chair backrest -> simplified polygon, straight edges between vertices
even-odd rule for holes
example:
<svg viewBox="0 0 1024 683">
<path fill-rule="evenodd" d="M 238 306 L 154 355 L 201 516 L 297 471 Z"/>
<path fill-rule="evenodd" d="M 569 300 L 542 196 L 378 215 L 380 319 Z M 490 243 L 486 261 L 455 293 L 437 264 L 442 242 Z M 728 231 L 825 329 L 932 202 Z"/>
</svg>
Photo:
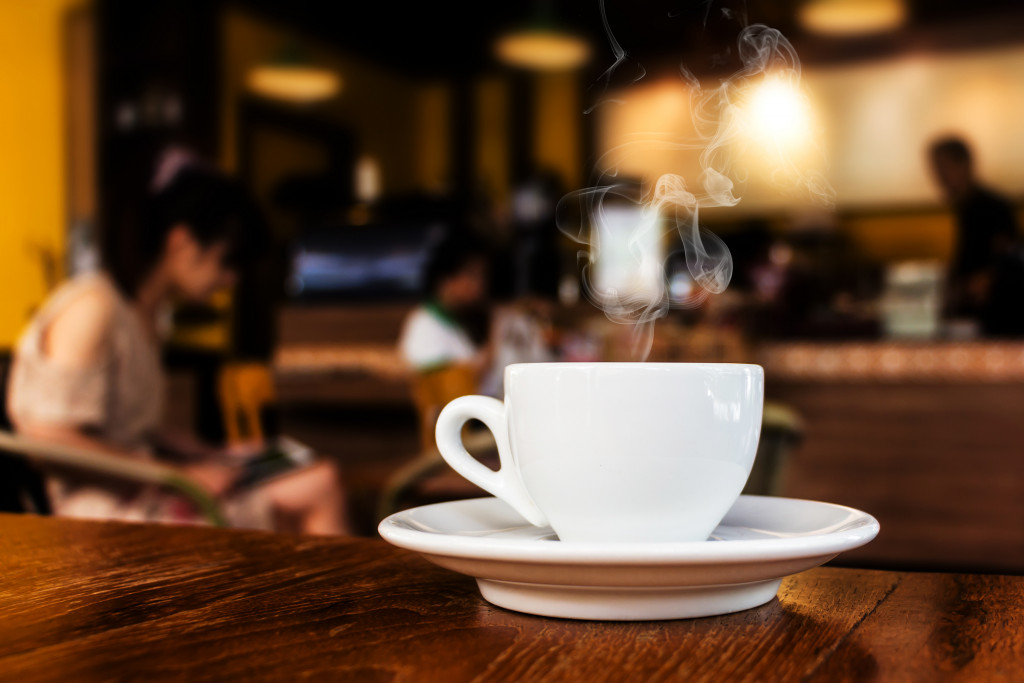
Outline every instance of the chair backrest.
<svg viewBox="0 0 1024 683">
<path fill-rule="evenodd" d="M 744 489 L 743 494 L 764 495 L 780 495 L 784 494 L 790 455 L 803 439 L 803 426 L 801 416 L 790 406 L 770 401 L 765 401 L 762 426 L 756 458 Z"/>
<path fill-rule="evenodd" d="M 427 372 L 417 373 L 413 380 L 413 398 L 419 419 L 421 448 L 426 451 L 434 447 L 434 432 L 437 416 L 442 408 L 449 402 L 458 397 L 478 393 L 479 381 L 479 373 L 473 366 L 460 364 L 455 364 Z"/>
<path fill-rule="evenodd" d="M 6 430 L 10 430 L 12 426 L 7 410 L 7 388 L 9 372 L 12 361 L 12 357 L 8 354 L 0 354 L 0 429 Z"/>
<path fill-rule="evenodd" d="M 21 456 L 0 451 L 0 512 L 30 512 L 38 514 L 52 514 L 42 475 Z M 0 430 L 10 431 L 12 427 L 7 410 L 7 381 L 11 360 L 9 356 L 0 358 Z"/>
<path fill-rule="evenodd" d="M 218 379 L 218 388 L 225 425 L 225 432 L 229 444 L 236 444 L 251 441 L 261 441 L 275 430 L 276 425 L 269 424 L 276 395 L 273 378 L 269 366 L 261 363 L 229 363 L 221 369 Z"/>
</svg>

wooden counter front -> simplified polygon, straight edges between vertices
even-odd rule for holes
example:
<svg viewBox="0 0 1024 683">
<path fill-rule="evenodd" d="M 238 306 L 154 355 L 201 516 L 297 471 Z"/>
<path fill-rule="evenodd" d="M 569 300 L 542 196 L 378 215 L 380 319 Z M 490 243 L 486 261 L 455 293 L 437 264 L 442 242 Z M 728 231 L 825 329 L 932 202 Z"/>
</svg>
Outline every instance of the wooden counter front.
<svg viewBox="0 0 1024 683">
<path fill-rule="evenodd" d="M 1024 572 L 1024 344 L 974 342 L 925 344 L 794 344 L 763 347 L 758 360 L 765 366 L 768 397 L 788 405 L 800 415 L 805 427 L 804 443 L 791 457 L 784 479 L 783 495 L 847 504 L 874 514 L 881 522 L 881 534 L 871 545 L 844 556 L 847 560 L 868 565 Z"/>
<path fill-rule="evenodd" d="M 942 383 L 977 382 L 1005 384 L 1009 382 L 1024 382 L 1024 342 L 969 342 L 908 343 L 886 342 L 871 343 L 857 342 L 831 344 L 809 343 L 769 344 L 761 347 L 757 354 L 759 362 L 778 380 L 809 381 L 937 382 Z"/>
</svg>

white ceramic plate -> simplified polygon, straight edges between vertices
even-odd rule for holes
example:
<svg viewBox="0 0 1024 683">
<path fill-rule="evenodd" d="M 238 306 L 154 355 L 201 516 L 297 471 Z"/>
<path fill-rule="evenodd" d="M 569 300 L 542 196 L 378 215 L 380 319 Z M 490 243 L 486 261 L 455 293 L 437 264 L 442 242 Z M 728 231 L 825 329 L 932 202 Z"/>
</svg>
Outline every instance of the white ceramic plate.
<svg viewBox="0 0 1024 683">
<path fill-rule="evenodd" d="M 380 535 L 391 544 L 418 552 L 435 564 L 476 578 L 483 597 L 495 605 L 532 614 L 579 619 L 624 620 L 672 619 L 714 615 L 753 608 L 774 598 L 783 577 L 821 565 L 842 552 L 864 545 L 877 535 L 880 525 L 872 516 L 852 508 L 820 502 L 773 497 L 741 496 L 707 542 L 667 543 L 562 543 L 549 528 L 533 527 L 498 498 L 482 498 L 429 505 L 393 514 L 379 524 Z"/>
</svg>

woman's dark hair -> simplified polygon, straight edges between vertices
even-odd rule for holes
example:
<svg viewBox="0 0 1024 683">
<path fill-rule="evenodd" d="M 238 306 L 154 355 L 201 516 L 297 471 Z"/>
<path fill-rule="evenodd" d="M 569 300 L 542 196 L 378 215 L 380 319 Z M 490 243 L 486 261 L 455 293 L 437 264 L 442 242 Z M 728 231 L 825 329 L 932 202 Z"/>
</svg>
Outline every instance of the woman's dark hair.
<svg viewBox="0 0 1024 683">
<path fill-rule="evenodd" d="M 178 170 L 170 181 L 157 191 L 149 193 L 132 214 L 135 220 L 130 225 L 122 224 L 117 253 L 107 259 L 107 268 L 123 292 L 132 296 L 162 256 L 168 235 L 175 226 L 184 225 L 203 248 L 222 241 L 228 242 L 225 265 L 237 267 L 261 254 L 266 248 L 269 237 L 267 227 L 256 204 L 239 183 L 214 169 L 198 165 L 189 165 Z"/>
<path fill-rule="evenodd" d="M 436 295 L 442 283 L 451 277 L 458 274 L 472 262 L 477 259 L 487 260 L 489 254 L 483 244 L 473 237 L 468 235 L 463 231 L 457 231 L 439 242 L 433 249 L 424 272 L 423 283 L 423 291 L 425 296 L 430 297 Z"/>
</svg>

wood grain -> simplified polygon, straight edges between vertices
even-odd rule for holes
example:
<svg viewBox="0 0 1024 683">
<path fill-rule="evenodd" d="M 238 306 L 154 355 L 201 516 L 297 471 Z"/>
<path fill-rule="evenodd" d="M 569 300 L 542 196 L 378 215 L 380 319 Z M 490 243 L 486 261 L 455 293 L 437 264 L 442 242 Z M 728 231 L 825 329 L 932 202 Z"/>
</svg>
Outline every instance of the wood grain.
<svg viewBox="0 0 1024 683">
<path fill-rule="evenodd" d="M 315 538 L 238 531 L 0 516 L 3 557 L 0 573 L 0 671 L 4 680 L 28 681 L 161 680 L 215 681 L 228 680 L 464 681 L 1021 680 L 1024 674 L 1024 577 L 922 574 L 823 568 L 785 579 L 778 599 L 751 611 L 711 618 L 665 622 L 605 623 L 550 619 L 506 611 L 482 601 L 473 580 L 433 566 L 417 556 L 375 540 Z"/>
</svg>

